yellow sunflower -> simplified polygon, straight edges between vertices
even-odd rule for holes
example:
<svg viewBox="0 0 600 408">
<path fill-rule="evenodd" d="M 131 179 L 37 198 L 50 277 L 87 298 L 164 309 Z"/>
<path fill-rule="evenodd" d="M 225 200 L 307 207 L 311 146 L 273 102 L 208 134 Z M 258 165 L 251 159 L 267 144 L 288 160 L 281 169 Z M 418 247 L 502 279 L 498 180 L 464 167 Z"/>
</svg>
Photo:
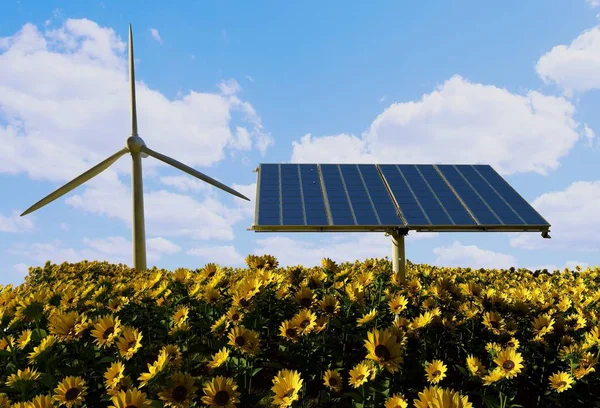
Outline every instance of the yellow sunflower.
<svg viewBox="0 0 600 408">
<path fill-rule="evenodd" d="M 319 306 L 321 310 L 330 315 L 337 315 L 340 309 L 340 305 L 336 297 L 332 295 L 325 295 L 321 301 L 319 302 Z"/>
<path fill-rule="evenodd" d="M 114 317 L 110 315 L 106 315 L 97 319 L 94 325 L 94 330 L 91 331 L 91 335 L 95 338 L 95 343 L 101 348 L 110 346 L 114 341 L 120 335 L 121 329 L 120 325 L 120 321 L 118 317 Z"/>
<path fill-rule="evenodd" d="M 291 320 L 287 320 L 282 322 L 279 328 L 279 332 L 281 337 L 285 338 L 285 339 L 294 343 L 298 341 L 299 337 L 299 333 L 297 328 L 295 324 Z"/>
<path fill-rule="evenodd" d="M 297 329 L 300 335 L 305 335 L 311 332 L 315 328 L 316 324 L 316 315 L 311 311 L 307 309 L 302 309 L 291 319 L 292 323 Z"/>
<path fill-rule="evenodd" d="M 198 388 L 194 386 L 194 377 L 186 373 L 178 371 L 171 375 L 169 378 L 167 387 L 163 387 L 158 394 L 159 398 L 164 402 L 164 406 L 178 408 L 189 407 L 195 397 L 196 392 Z"/>
<path fill-rule="evenodd" d="M 258 350 L 259 337 L 257 333 L 251 330 L 244 328 L 240 326 L 237 326 L 232 329 L 228 335 L 229 343 L 227 343 L 231 345 L 243 352 L 249 354 L 255 354 Z"/>
<path fill-rule="evenodd" d="M 516 352 L 515 349 L 509 348 L 501 351 L 494 360 L 494 361 L 503 372 L 506 378 L 512 378 L 516 376 L 520 372 L 523 367 L 523 359 L 520 353 Z"/>
<path fill-rule="evenodd" d="M 340 392 L 342 390 L 343 384 L 342 378 L 338 371 L 329 369 L 325 372 L 323 377 L 324 385 L 330 389 L 336 392 Z"/>
<path fill-rule="evenodd" d="M 51 395 L 38 395 L 32 399 L 28 404 L 27 408 L 54 408 L 54 404 Z M 0 407 L 2 407 L 3 406 L 1 401 L 2 401 L 0 396 Z"/>
<path fill-rule="evenodd" d="M 121 357 L 127 360 L 131 359 L 136 352 L 142 347 L 141 340 L 143 337 L 142 333 L 136 328 L 128 327 L 123 327 L 122 333 L 117 342 L 117 346 Z"/>
<path fill-rule="evenodd" d="M 118 396 L 121 391 L 127 391 L 134 388 L 133 386 L 133 382 L 129 376 L 125 376 L 112 388 L 106 390 L 107 394 L 111 396 Z"/>
<path fill-rule="evenodd" d="M 21 332 L 21 334 L 17 341 L 18 347 L 22 350 L 30 343 L 32 334 L 32 330 L 30 329 L 26 329 Z"/>
<path fill-rule="evenodd" d="M 296 301 L 297 301 L 302 308 L 309 308 L 312 304 L 314 300 L 315 296 L 313 291 L 309 288 L 305 286 L 302 286 L 294 296 Z"/>
<path fill-rule="evenodd" d="M 120 390 L 119 392 L 112 396 L 111 402 L 114 404 L 108 407 L 110 408 L 149 408 L 151 405 L 151 400 L 147 399 L 146 393 L 142 392 L 136 388 L 132 388 L 125 390 Z"/>
<path fill-rule="evenodd" d="M 436 384 L 440 382 L 446 376 L 447 366 L 440 360 L 434 360 L 425 366 L 425 370 L 427 379 L 430 383 Z"/>
<path fill-rule="evenodd" d="M 349 380 L 349 384 L 355 388 L 357 388 L 368 381 L 370 376 L 372 375 L 372 369 L 370 365 L 365 362 L 362 362 L 357 364 L 354 368 L 350 370 L 349 374 L 350 376 Z"/>
<path fill-rule="evenodd" d="M 32 363 L 37 360 L 41 360 L 43 356 L 47 354 L 58 341 L 56 336 L 52 335 L 48 335 L 42 339 L 39 346 L 35 347 L 33 351 L 28 354 L 28 359 L 30 363 Z"/>
<path fill-rule="evenodd" d="M 485 374 L 486 368 L 480 360 L 476 357 L 472 355 L 467 356 L 467 367 L 470 373 L 474 376 L 481 377 Z"/>
<path fill-rule="evenodd" d="M 407 308 L 408 300 L 403 295 L 399 294 L 398 294 L 388 302 L 389 307 L 391 311 L 394 315 L 398 315 Z"/>
<path fill-rule="evenodd" d="M 575 381 L 571 375 L 567 372 L 563 371 L 558 372 L 553 374 L 549 377 L 550 385 L 552 389 L 559 393 L 564 391 L 572 387 L 572 385 Z"/>
<path fill-rule="evenodd" d="M 203 390 L 205 395 L 201 399 L 202 403 L 211 407 L 235 408 L 239 400 L 240 393 L 237 390 L 237 385 L 233 379 L 220 376 L 218 376 L 207 382 Z"/>
<path fill-rule="evenodd" d="M 224 315 L 223 315 L 218 319 L 211 326 L 211 332 L 214 333 L 218 333 L 220 334 L 228 329 L 230 323 L 226 314 Z"/>
<path fill-rule="evenodd" d="M 555 321 L 551 316 L 547 315 L 543 315 L 534 319 L 532 324 L 538 336 L 541 337 L 552 332 Z"/>
<path fill-rule="evenodd" d="M 183 358 L 181 350 L 178 345 L 170 344 L 166 344 L 161 348 L 160 353 L 165 352 L 167 355 L 167 366 L 177 369 L 180 368 L 183 362 Z"/>
<path fill-rule="evenodd" d="M 501 316 L 494 312 L 486 312 L 483 316 L 483 323 L 489 330 L 498 335 L 502 333 L 505 323 Z"/>
<path fill-rule="evenodd" d="M 302 387 L 303 382 L 298 371 L 293 371 L 285 369 L 281 369 L 273 380 L 273 385 L 272 390 L 274 393 L 273 402 L 281 407 L 287 407 L 291 406 L 293 402 L 299 399 L 299 393 Z"/>
<path fill-rule="evenodd" d="M 228 310 L 227 314 L 227 318 L 228 318 L 230 323 L 236 325 L 240 324 L 243 318 L 244 314 L 244 313 L 234 307 L 233 307 Z"/>
<path fill-rule="evenodd" d="M 504 371 L 499 367 L 497 367 L 492 370 L 489 371 L 488 374 L 482 377 L 483 382 L 485 386 L 488 386 L 504 378 Z"/>
<path fill-rule="evenodd" d="M 80 377 L 68 376 L 62 380 L 55 389 L 53 397 L 54 401 L 60 404 L 64 404 L 68 408 L 82 405 L 85 401 L 85 397 L 87 394 L 87 388 L 86 381 Z"/>
<path fill-rule="evenodd" d="M 121 380 L 124 376 L 124 370 L 125 368 L 122 362 L 118 361 L 111 364 L 111 365 L 107 370 L 104 375 L 105 381 L 105 388 L 112 388 L 116 386 Z"/>
<path fill-rule="evenodd" d="M 435 386 L 426 388 L 421 392 L 418 393 L 419 399 L 413 400 L 415 408 L 445 407 L 458 408 L 473 408 L 473 404 L 468 401 L 468 396 L 463 396 L 458 392 L 451 389 L 446 389 Z"/>
<path fill-rule="evenodd" d="M 139 376 L 138 381 L 140 381 L 140 388 L 145 386 L 160 373 L 164 370 L 167 365 L 168 357 L 168 353 L 163 349 L 160 353 L 156 361 L 152 364 L 147 363 L 148 371 L 143 373 Z"/>
<path fill-rule="evenodd" d="M 410 323 L 410 328 L 414 330 L 422 328 L 426 326 L 432 322 L 434 316 L 433 315 L 430 311 L 425 311 L 427 312 L 422 313 L 417 317 L 414 318 Z"/>
<path fill-rule="evenodd" d="M 361 326 L 365 325 L 370 322 L 373 321 L 378 314 L 378 311 L 374 307 L 371 311 L 363 315 L 361 318 L 357 319 L 357 326 Z"/>
<path fill-rule="evenodd" d="M 34 368 L 33 370 L 28 367 L 23 370 L 18 369 L 16 373 L 9 375 L 6 380 L 5 385 L 19 391 L 23 390 L 27 386 L 32 382 L 38 380 L 41 374 Z"/>
<path fill-rule="evenodd" d="M 396 336 L 392 335 L 389 330 L 379 330 L 375 329 L 367 333 L 368 338 L 365 342 L 365 347 L 367 348 L 368 354 L 366 358 L 374 361 L 391 373 L 393 373 L 399 370 L 399 365 L 403 362 L 401 343 L 396 342 Z"/>
<path fill-rule="evenodd" d="M 211 360 L 208 364 L 208 368 L 211 369 L 217 368 L 226 362 L 229 356 L 229 350 L 225 347 L 224 346 L 221 350 L 216 353 L 212 355 L 212 359 Z"/>
<path fill-rule="evenodd" d="M 402 395 L 403 394 L 396 393 L 391 396 L 386 400 L 384 408 L 407 408 L 408 404 Z"/>
</svg>

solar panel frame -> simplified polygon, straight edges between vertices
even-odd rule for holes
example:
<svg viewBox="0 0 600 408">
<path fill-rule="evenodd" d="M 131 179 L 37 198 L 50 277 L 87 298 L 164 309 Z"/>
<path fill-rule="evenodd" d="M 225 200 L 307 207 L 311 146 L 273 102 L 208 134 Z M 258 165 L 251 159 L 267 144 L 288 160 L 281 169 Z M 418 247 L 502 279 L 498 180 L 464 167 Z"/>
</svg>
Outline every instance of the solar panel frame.
<svg viewBox="0 0 600 408">
<path fill-rule="evenodd" d="M 407 229 L 418 231 L 501 231 L 510 232 L 533 231 L 549 232 L 550 225 L 520 194 L 489 165 L 327 164 L 279 164 L 267 163 L 258 165 L 257 192 L 255 214 L 255 222 L 250 229 L 259 232 L 280 231 L 284 232 L 336 231 L 361 232 Z M 284 224 L 284 205 L 288 221 L 293 210 L 301 214 L 302 223 L 291 225 Z M 447 224 L 432 223 L 430 218 L 436 209 L 446 216 Z M 298 193 L 284 193 L 283 185 L 289 180 L 298 184 Z M 473 214 L 487 211 L 496 223 L 483 223 Z M 528 224 L 509 223 L 510 214 L 536 221 Z M 460 214 L 464 220 L 468 216 L 472 221 L 468 224 L 457 222 L 451 214 Z M 444 173 L 454 174 L 450 178 L 460 185 L 461 194 Z M 374 225 L 365 225 L 357 221 L 370 217 Z M 345 217 L 337 216 L 337 210 L 346 206 Z M 293 168 L 294 176 L 282 177 L 282 166 L 287 167 L 283 172 L 289 175 Z M 410 214 L 421 214 L 419 224 Z M 308 218 L 320 220 L 318 224 L 311 223 Z M 279 222 L 272 222 L 279 216 Z"/>
</svg>

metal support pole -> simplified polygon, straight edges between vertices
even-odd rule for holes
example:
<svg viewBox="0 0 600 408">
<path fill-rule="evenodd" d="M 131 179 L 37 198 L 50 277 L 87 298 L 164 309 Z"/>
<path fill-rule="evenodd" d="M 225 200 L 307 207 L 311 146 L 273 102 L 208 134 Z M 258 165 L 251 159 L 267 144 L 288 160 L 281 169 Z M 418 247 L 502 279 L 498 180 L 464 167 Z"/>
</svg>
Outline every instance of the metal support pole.
<svg viewBox="0 0 600 408">
<path fill-rule="evenodd" d="M 392 238 L 392 254 L 393 272 L 398 275 L 401 283 L 406 283 L 406 269 L 405 246 L 405 234 L 398 232 L 392 232 L 390 234 Z"/>
<path fill-rule="evenodd" d="M 133 254 L 134 268 L 138 271 L 147 270 L 146 259 L 145 224 L 144 215 L 143 191 L 142 168 L 142 162 L 141 153 L 139 152 L 131 152 L 132 158 L 132 187 L 133 209 Z"/>
</svg>

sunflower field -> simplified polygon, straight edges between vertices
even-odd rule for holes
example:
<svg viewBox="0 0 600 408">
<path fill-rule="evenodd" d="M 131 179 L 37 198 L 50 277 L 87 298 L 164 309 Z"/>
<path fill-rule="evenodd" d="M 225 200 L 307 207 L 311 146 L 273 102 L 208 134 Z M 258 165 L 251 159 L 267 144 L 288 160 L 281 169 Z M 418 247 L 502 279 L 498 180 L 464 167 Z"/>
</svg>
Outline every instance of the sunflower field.
<svg viewBox="0 0 600 408">
<path fill-rule="evenodd" d="M 135 271 L 127 266 L 96 262 L 52 264 L 30 269 L 23 285 L 0 287 L 0 407 L 106 407 L 129 408 L 156 407 L 417 407 L 600 407 L 600 375 L 595 371 L 600 351 L 600 269 L 546 271 L 445 268 L 407 263 L 407 282 L 401 282 L 388 259 L 371 259 L 338 265 L 326 257 L 320 267 L 280 267 L 274 256 L 247 256 L 247 268 L 232 268 L 209 264 L 200 269 Z"/>
</svg>

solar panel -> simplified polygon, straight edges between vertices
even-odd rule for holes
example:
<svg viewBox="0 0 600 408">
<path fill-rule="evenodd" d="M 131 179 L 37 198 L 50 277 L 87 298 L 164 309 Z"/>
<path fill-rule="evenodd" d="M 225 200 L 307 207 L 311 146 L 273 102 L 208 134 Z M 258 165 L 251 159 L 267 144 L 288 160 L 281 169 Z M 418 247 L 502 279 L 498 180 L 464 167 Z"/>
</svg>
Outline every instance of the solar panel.
<svg viewBox="0 0 600 408">
<path fill-rule="evenodd" d="M 260 164 L 258 170 L 257 197 L 255 220 L 252 229 L 256 231 L 387 231 L 400 228 L 421 231 L 472 231 L 483 230 L 514 231 L 536 230 L 548 232 L 550 224 L 498 174 L 489 165 L 476 165 L 314 164 Z"/>
</svg>

